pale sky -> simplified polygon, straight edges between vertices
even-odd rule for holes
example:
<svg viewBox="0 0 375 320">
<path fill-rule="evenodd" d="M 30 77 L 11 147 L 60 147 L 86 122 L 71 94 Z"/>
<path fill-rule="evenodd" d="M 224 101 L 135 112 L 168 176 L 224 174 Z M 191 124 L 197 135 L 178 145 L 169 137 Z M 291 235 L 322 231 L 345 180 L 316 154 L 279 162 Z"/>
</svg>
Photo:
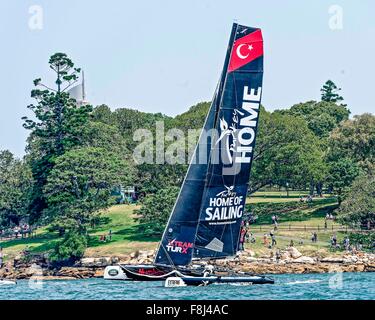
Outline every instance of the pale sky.
<svg viewBox="0 0 375 320">
<path fill-rule="evenodd" d="M 2 73 L 0 80 L 1 95 L 0 140 L 0 149 L 8 149 L 20 156 L 24 155 L 25 142 L 28 132 L 22 128 L 21 116 L 30 115 L 25 106 L 34 101 L 29 97 L 33 79 L 41 77 L 47 82 L 52 80 L 47 64 L 49 56 L 56 52 L 66 52 L 85 73 L 88 100 L 94 105 L 106 103 L 112 108 L 129 107 L 148 112 L 161 112 L 168 115 L 175 115 L 184 112 L 192 105 L 211 98 L 221 71 L 229 35 L 233 21 L 250 26 L 262 28 L 265 42 L 265 67 L 263 93 L 263 104 L 270 110 L 289 107 L 295 103 L 320 98 L 319 90 L 326 79 L 333 79 L 342 89 L 342 94 L 354 115 L 374 111 L 373 92 L 375 68 L 375 2 L 371 0 L 352 1 L 332 0 L 285 0 L 281 1 L 241 0 L 191 0 L 187 1 L 169 0 L 160 1 L 94 0 L 2 0 L 0 29 L 1 49 L 0 69 Z M 42 20 L 35 20 L 34 5 L 43 11 Z M 339 21 L 331 17 L 342 9 L 342 29 Z"/>
</svg>

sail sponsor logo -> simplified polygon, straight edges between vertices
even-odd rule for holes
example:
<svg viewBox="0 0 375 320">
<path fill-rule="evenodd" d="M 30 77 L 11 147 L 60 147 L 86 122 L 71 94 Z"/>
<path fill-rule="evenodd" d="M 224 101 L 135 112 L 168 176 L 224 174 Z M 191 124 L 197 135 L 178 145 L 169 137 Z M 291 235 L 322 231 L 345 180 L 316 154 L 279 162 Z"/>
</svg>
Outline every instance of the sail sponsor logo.
<svg viewBox="0 0 375 320">
<path fill-rule="evenodd" d="M 232 114 L 231 125 L 223 118 L 220 119 L 220 128 L 221 132 L 216 144 L 221 143 L 222 149 L 221 157 L 224 165 L 223 170 L 223 175 L 231 175 L 238 174 L 241 168 L 233 165 L 235 164 L 250 163 L 252 158 L 254 143 L 255 143 L 256 129 L 258 121 L 259 110 L 261 98 L 262 86 L 255 89 L 248 86 L 244 86 L 243 93 L 243 100 L 240 109 L 234 109 Z"/>
<path fill-rule="evenodd" d="M 220 192 L 215 196 L 218 197 L 234 197 L 236 196 L 236 192 L 232 191 L 234 190 L 234 185 L 230 186 L 225 186 L 226 190 Z"/>
<path fill-rule="evenodd" d="M 188 254 L 188 249 L 193 248 L 193 243 L 190 242 L 178 241 L 176 239 L 172 239 L 174 240 L 169 241 L 166 247 L 167 251 L 170 252 L 185 254 Z"/>
<path fill-rule="evenodd" d="M 240 113 L 238 114 L 243 115 L 240 120 L 241 129 L 239 129 L 237 136 L 238 142 L 235 149 L 236 151 L 236 155 L 234 158 L 234 163 L 250 163 L 251 161 L 256 132 L 256 128 L 258 120 L 259 109 L 260 105 L 262 88 L 260 87 L 256 90 L 251 88 L 250 90 L 248 86 L 244 86 L 242 107 Z"/>
<path fill-rule="evenodd" d="M 161 271 L 156 269 L 157 268 L 149 269 L 140 268 L 139 270 L 138 268 L 138 273 L 143 275 L 147 275 L 160 276 L 164 274 L 165 273 Z"/>
<path fill-rule="evenodd" d="M 236 220 L 242 217 L 244 208 L 243 203 L 243 196 L 235 196 L 236 193 L 230 193 L 234 196 L 225 196 L 221 193 L 218 194 L 221 196 L 211 197 L 209 200 L 209 205 L 204 212 L 206 213 L 205 220 L 208 221 L 221 221 Z"/>
</svg>

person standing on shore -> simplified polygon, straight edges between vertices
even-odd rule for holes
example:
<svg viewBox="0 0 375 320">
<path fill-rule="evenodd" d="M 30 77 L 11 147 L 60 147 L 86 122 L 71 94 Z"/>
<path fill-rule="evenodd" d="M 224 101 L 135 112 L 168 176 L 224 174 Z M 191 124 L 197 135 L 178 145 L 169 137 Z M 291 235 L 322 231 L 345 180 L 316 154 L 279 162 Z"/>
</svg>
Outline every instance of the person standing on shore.
<svg viewBox="0 0 375 320">
<path fill-rule="evenodd" d="M 247 232 L 246 228 L 243 226 L 241 229 L 240 235 L 239 248 L 240 251 L 244 251 L 244 244 Z"/>
<path fill-rule="evenodd" d="M 272 239 L 272 243 L 271 246 L 277 245 L 277 242 L 274 234 L 272 234 L 271 239 Z"/>
<path fill-rule="evenodd" d="M 250 233 L 250 241 L 251 243 L 255 243 L 256 241 L 256 239 L 253 233 L 251 231 Z"/>
<path fill-rule="evenodd" d="M 275 258 L 276 256 L 276 261 L 278 264 L 281 258 L 281 252 L 279 248 L 278 248 L 276 252 Z"/>
<path fill-rule="evenodd" d="M 268 242 L 269 244 L 268 239 L 268 238 L 267 234 L 264 234 L 263 239 L 263 243 L 267 248 L 268 246 Z"/>
<path fill-rule="evenodd" d="M 337 239 L 336 234 L 333 234 L 332 238 L 331 236 L 331 243 L 332 247 L 336 248 L 337 244 Z"/>
<path fill-rule="evenodd" d="M 0 270 L 3 266 L 3 250 L 1 246 L 0 249 Z"/>
<path fill-rule="evenodd" d="M 275 224 L 276 218 L 276 216 L 274 215 L 272 215 L 271 220 L 272 220 L 272 224 Z"/>
<path fill-rule="evenodd" d="M 250 229 L 249 226 L 244 227 L 246 228 L 246 230 L 245 239 L 246 243 L 250 243 L 250 231 L 249 233 Z"/>
<path fill-rule="evenodd" d="M 350 247 L 350 241 L 348 236 L 346 236 L 344 240 L 344 246 L 347 251 L 349 251 Z"/>
<path fill-rule="evenodd" d="M 312 235 L 312 241 L 313 243 L 317 243 L 317 237 L 318 237 L 316 232 L 313 232 Z"/>
</svg>

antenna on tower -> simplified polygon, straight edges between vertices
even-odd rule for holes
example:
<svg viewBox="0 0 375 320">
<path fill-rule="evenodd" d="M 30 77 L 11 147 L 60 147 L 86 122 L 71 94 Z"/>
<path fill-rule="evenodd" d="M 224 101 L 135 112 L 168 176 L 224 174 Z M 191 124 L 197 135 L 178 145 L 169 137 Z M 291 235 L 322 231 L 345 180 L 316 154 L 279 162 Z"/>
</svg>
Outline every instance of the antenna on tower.
<svg viewBox="0 0 375 320">
<path fill-rule="evenodd" d="M 82 101 L 85 101 L 86 96 L 85 89 L 85 83 L 84 72 L 82 69 Z"/>
</svg>

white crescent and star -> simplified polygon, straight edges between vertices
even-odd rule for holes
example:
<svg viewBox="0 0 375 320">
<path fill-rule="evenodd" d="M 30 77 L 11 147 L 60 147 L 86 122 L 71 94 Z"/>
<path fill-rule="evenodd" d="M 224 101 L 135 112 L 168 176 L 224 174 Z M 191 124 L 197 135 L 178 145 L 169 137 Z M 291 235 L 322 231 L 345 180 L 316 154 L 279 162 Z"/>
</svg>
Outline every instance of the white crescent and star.
<svg viewBox="0 0 375 320">
<path fill-rule="evenodd" d="M 236 52 L 237 56 L 241 59 L 245 59 L 249 56 L 251 51 L 253 50 L 253 46 L 252 45 L 242 44 L 237 47 Z M 241 52 L 241 48 L 244 46 L 247 46 L 249 51 L 250 52 L 246 55 L 243 55 Z"/>
</svg>

